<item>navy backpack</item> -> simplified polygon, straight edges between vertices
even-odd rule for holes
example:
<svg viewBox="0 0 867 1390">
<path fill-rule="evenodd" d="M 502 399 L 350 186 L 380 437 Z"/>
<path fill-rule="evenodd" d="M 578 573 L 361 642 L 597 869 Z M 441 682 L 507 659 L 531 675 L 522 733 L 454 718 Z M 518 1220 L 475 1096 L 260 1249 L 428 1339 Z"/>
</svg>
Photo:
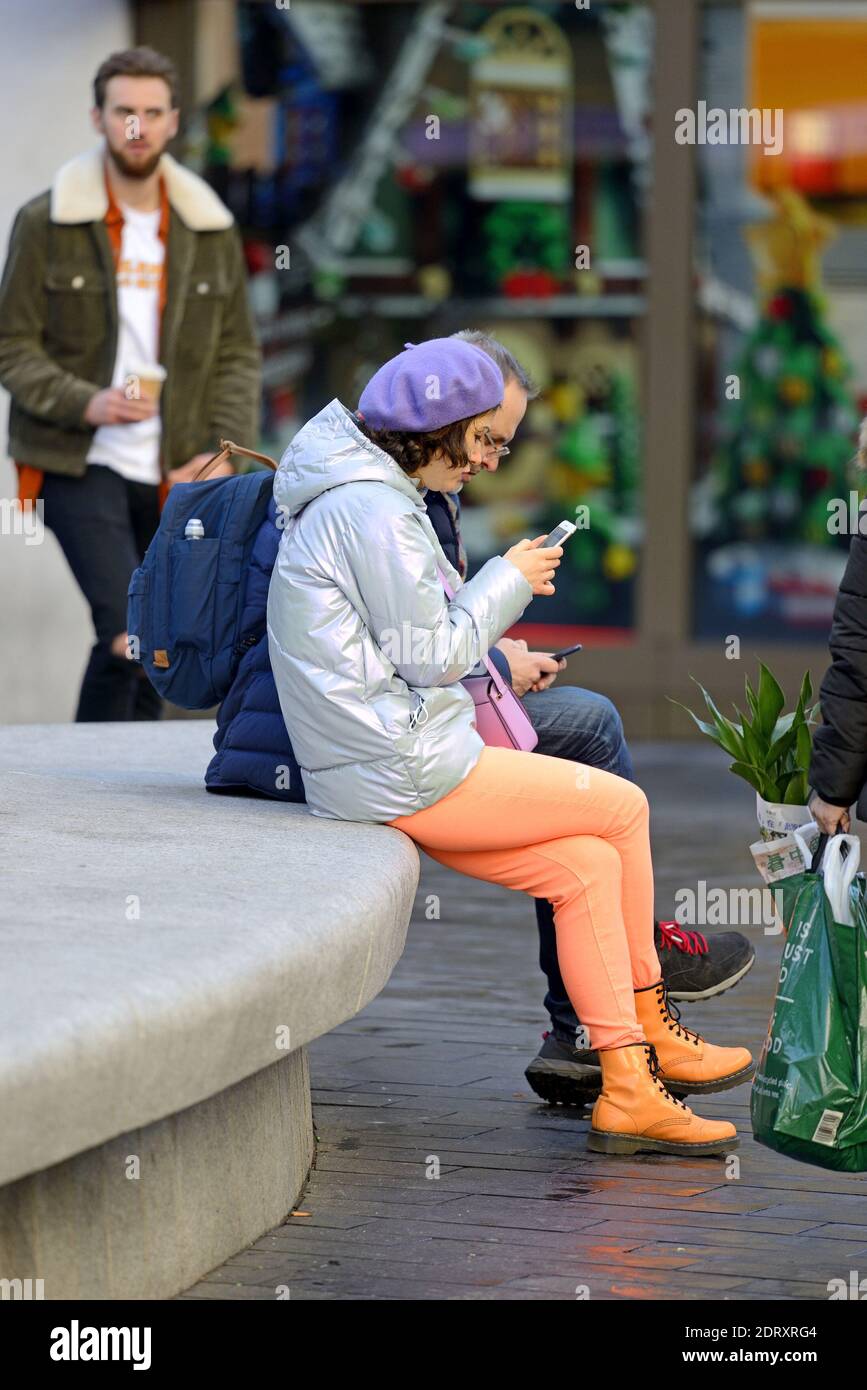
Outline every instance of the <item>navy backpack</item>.
<svg viewBox="0 0 867 1390">
<path fill-rule="evenodd" d="M 221 451 L 203 466 L 203 474 L 236 452 L 259 460 L 269 468 L 240 475 L 176 484 L 168 492 L 159 527 L 129 585 L 127 626 L 130 655 L 141 663 L 158 693 L 180 707 L 197 711 L 218 705 L 228 692 L 243 654 L 258 642 L 266 628 L 261 619 L 250 631 L 242 631 L 246 576 L 250 552 L 271 500 L 276 463 L 266 456 L 221 440 Z"/>
</svg>

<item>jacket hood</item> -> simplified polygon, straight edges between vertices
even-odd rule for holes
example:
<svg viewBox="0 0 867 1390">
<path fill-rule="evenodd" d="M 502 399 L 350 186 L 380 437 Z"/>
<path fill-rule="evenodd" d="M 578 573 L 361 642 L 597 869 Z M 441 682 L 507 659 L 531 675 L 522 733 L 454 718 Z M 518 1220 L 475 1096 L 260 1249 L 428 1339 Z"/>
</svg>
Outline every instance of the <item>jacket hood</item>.
<svg viewBox="0 0 867 1390">
<path fill-rule="evenodd" d="M 314 498 L 335 487 L 355 481 L 376 481 L 397 489 L 422 511 L 426 510 L 422 496 L 397 463 L 362 434 L 349 411 L 335 398 L 302 427 L 282 456 L 274 483 L 274 499 L 284 516 L 294 517 Z"/>
</svg>

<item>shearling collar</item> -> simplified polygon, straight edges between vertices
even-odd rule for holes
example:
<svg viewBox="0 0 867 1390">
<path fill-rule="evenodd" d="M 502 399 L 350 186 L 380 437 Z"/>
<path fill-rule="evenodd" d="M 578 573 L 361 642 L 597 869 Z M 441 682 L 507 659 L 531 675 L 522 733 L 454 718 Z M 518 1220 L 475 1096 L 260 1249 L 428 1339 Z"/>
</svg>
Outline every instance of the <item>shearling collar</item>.
<svg viewBox="0 0 867 1390">
<path fill-rule="evenodd" d="M 103 221 L 108 208 L 103 166 L 104 146 L 100 145 L 63 165 L 56 174 L 51 190 L 50 219 L 60 225 Z M 233 223 L 232 214 L 206 182 L 197 175 L 180 164 L 165 152 L 161 157 L 158 168 L 165 181 L 170 206 L 190 230 L 200 232 L 228 229 Z"/>
</svg>

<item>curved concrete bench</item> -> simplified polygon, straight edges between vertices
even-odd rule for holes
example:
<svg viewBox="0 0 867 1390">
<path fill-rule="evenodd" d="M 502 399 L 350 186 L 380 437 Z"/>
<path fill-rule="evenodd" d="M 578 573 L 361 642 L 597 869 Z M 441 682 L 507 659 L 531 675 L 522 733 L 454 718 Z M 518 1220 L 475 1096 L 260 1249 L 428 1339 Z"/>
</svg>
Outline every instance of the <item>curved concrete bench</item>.
<svg viewBox="0 0 867 1390">
<path fill-rule="evenodd" d="M 180 1290 L 285 1217 L 300 1192 L 314 1152 L 305 1044 L 354 1015 L 382 989 L 402 952 L 418 876 L 418 853 L 409 838 L 389 828 L 329 821 L 283 803 L 206 794 L 201 777 L 212 751 L 210 721 L 0 728 L 0 815 L 3 880 L 0 907 L 0 1279 L 44 1279 L 44 1297 L 166 1297 Z"/>
</svg>

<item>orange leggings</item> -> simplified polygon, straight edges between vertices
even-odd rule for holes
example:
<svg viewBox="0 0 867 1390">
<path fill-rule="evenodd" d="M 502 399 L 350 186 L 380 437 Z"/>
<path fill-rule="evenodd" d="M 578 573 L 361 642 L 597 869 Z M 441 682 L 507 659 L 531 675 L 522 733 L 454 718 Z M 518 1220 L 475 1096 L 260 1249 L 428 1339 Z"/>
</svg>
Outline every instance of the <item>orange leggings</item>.
<svg viewBox="0 0 867 1390">
<path fill-rule="evenodd" d="M 595 1048 L 608 1049 L 644 1040 L 636 1018 L 633 990 L 656 984 L 662 973 L 653 938 L 653 877 L 649 838 L 649 811 L 646 795 L 634 784 L 611 773 L 563 759 L 502 748 L 486 747 L 466 780 L 434 805 L 388 823 L 408 834 L 432 858 L 464 874 L 549 899 L 553 903 L 559 965 L 568 995 Z"/>
</svg>

